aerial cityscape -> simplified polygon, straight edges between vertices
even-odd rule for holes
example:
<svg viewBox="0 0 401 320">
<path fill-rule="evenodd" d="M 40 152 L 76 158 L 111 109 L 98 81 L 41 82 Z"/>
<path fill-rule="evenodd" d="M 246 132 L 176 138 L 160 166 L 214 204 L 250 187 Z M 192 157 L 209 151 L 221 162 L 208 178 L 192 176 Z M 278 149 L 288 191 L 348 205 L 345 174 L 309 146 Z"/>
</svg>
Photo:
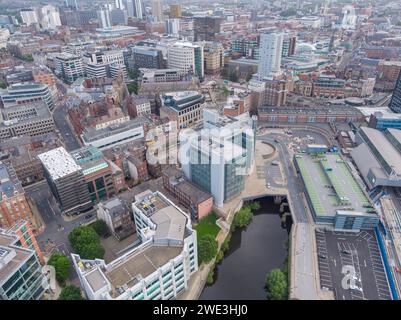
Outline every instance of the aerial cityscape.
<svg viewBox="0 0 401 320">
<path fill-rule="evenodd" d="M 266 300 L 398 300 L 401 296 L 401 0 L 1 0 L 0 13 L 0 300 Z M 247 314 L 246 302 L 234 310 L 212 309 L 211 314 Z M 194 310 L 164 309 L 160 306 L 153 314 L 188 314 Z"/>
</svg>

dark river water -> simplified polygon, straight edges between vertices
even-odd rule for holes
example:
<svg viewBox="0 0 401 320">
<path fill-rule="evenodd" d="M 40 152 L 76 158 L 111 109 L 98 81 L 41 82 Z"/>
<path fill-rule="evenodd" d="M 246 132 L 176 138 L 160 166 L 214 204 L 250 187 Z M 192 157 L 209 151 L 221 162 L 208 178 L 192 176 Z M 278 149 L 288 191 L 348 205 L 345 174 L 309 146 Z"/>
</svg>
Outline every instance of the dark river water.
<svg viewBox="0 0 401 320">
<path fill-rule="evenodd" d="M 275 268 L 282 268 L 287 254 L 285 243 L 288 238 L 288 231 L 291 226 L 291 218 L 287 218 L 287 223 L 283 225 L 279 214 L 279 206 L 275 205 L 272 198 L 265 198 L 258 200 L 262 208 L 256 212 L 250 225 L 245 229 L 236 230 L 232 236 L 229 249 L 226 253 L 222 261 L 217 267 L 215 271 L 215 281 L 213 285 L 205 287 L 199 299 L 208 300 L 219 299 L 242 300 L 250 299 L 261 300 L 266 299 L 266 293 L 264 287 L 266 274 L 271 270 Z"/>
</svg>

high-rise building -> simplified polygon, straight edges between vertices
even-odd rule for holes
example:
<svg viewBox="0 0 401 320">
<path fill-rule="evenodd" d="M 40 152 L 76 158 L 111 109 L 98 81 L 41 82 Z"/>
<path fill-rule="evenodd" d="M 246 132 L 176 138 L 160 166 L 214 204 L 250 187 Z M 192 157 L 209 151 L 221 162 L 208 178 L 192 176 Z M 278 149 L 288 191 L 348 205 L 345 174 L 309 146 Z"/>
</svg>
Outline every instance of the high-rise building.
<svg viewBox="0 0 401 320">
<path fill-rule="evenodd" d="M 282 53 L 282 57 L 289 57 L 295 54 L 296 40 L 296 35 L 285 33 L 284 36 L 283 40 Z"/>
<path fill-rule="evenodd" d="M 138 19 L 143 19 L 144 15 L 142 3 L 142 0 L 126 0 L 126 8 L 128 15 L 128 17 L 134 17 Z"/>
<path fill-rule="evenodd" d="M 101 8 L 101 9 L 97 11 L 98 19 L 98 24 L 100 28 L 107 28 L 111 27 L 112 23 L 111 22 L 110 10 L 106 8 Z"/>
<path fill-rule="evenodd" d="M 222 44 L 218 42 L 205 42 L 204 45 L 204 57 L 205 73 L 210 74 L 216 74 L 220 72 L 224 66 L 224 48 Z"/>
<path fill-rule="evenodd" d="M 177 19 L 182 17 L 182 5 L 180 4 L 171 4 L 170 7 L 170 11 L 169 15 L 170 19 Z"/>
<path fill-rule="evenodd" d="M 25 220 L 31 222 L 34 227 L 36 227 L 32 212 L 25 196 L 25 192 L 21 184 L 16 175 L 15 171 L 11 165 L 6 163 L 0 162 L 0 175 L 1 179 L 0 190 L 0 228 L 11 228 L 18 220 Z"/>
<path fill-rule="evenodd" d="M 73 265 L 89 300 L 163 300 L 174 299 L 186 290 L 192 275 L 198 270 L 197 235 L 196 231 L 192 229 L 190 217 L 160 192 L 153 192 L 147 190 L 136 195 L 132 207 L 136 229 L 141 243 L 107 264 L 104 260 L 82 260 L 77 254 L 72 254 Z"/>
<path fill-rule="evenodd" d="M 123 0 L 115 0 L 115 8 L 122 10 L 124 10 L 124 8 L 125 8 L 123 4 Z"/>
<path fill-rule="evenodd" d="M 79 214 L 92 208 L 92 204 L 82 168 L 76 163 L 74 159 L 63 147 L 60 147 L 38 155 L 38 157 L 44 168 L 46 178 L 52 192 L 59 204 L 62 212 L 67 215 Z"/>
<path fill-rule="evenodd" d="M 67 53 L 59 53 L 55 58 L 55 74 L 63 79 L 65 82 L 70 83 L 85 75 L 85 71 L 83 62 L 82 58 L 76 55 L 71 54 Z"/>
<path fill-rule="evenodd" d="M 137 46 L 132 48 L 133 59 L 134 67 L 138 68 L 161 69 L 164 68 L 164 63 L 162 51 L 152 47 L 141 46 Z"/>
<path fill-rule="evenodd" d="M 400 72 L 393 92 L 392 97 L 390 101 L 389 108 L 393 111 L 397 113 L 401 113 L 401 72 Z"/>
<path fill-rule="evenodd" d="M 204 59 L 203 46 L 189 42 L 183 42 L 179 41 L 168 47 L 168 68 L 177 68 L 182 70 L 186 72 L 191 72 L 197 76 L 202 80 L 204 76 Z"/>
<path fill-rule="evenodd" d="M 166 19 L 165 23 L 166 27 L 166 34 L 172 36 L 178 36 L 178 35 L 180 28 L 180 20 L 178 19 Z"/>
<path fill-rule="evenodd" d="M 244 188 L 245 184 L 245 177 L 250 173 L 254 166 L 255 143 L 256 117 L 251 118 L 248 113 L 240 115 L 236 118 L 221 116 L 215 111 L 211 110 L 204 110 L 203 121 L 203 130 L 197 133 L 183 134 L 180 140 L 180 160 L 185 176 L 199 187 L 213 195 L 216 206 L 221 207 L 226 202 L 239 195 Z"/>
<path fill-rule="evenodd" d="M 155 19 L 156 22 L 161 22 L 163 17 L 162 14 L 162 5 L 161 1 L 163 0 L 152 0 L 152 14 Z"/>
<path fill-rule="evenodd" d="M 221 28 L 222 18 L 218 17 L 208 16 L 200 17 L 194 17 L 194 42 L 201 41 L 216 41 L 215 35 L 221 32 Z"/>
<path fill-rule="evenodd" d="M 283 42 L 283 33 L 273 30 L 267 30 L 261 32 L 260 39 L 260 56 L 258 68 L 258 75 L 260 79 L 267 78 L 271 78 L 281 73 L 281 62 Z"/>
<path fill-rule="evenodd" d="M 127 15 L 125 10 L 119 9 L 112 9 L 114 10 L 110 11 L 111 24 L 114 25 L 126 25 L 127 23 Z"/>
<path fill-rule="evenodd" d="M 22 22 L 28 26 L 39 22 L 39 20 L 36 11 L 32 9 L 24 9 L 20 11 L 21 19 L 22 17 Z"/>
<path fill-rule="evenodd" d="M 39 300 L 43 295 L 45 291 L 48 287 L 48 283 L 46 278 L 42 271 L 42 267 L 38 257 L 34 249 L 28 248 L 23 245 L 19 236 L 12 230 L 0 230 L 0 300 Z"/>
<path fill-rule="evenodd" d="M 4 90 L 0 90 L 0 97 L 4 107 L 7 108 L 12 106 L 21 105 L 33 102 L 42 100 L 47 106 L 51 111 L 54 106 L 54 102 L 52 94 L 48 86 L 45 84 L 34 82 L 30 82 L 28 83 L 17 83 L 10 86 Z"/>
<path fill-rule="evenodd" d="M 61 22 L 60 17 L 58 10 L 54 6 L 50 5 L 45 5 L 38 10 L 39 14 L 39 20 L 40 24 L 43 29 L 54 29 L 60 26 L 61 26 Z"/>
</svg>

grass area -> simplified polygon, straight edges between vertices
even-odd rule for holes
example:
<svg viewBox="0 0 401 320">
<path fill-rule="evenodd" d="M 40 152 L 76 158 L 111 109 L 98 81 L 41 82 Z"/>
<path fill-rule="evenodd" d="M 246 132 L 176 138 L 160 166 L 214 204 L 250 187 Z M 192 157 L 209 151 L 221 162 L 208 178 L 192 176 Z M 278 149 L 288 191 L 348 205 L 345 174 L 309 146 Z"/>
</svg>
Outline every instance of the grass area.
<svg viewBox="0 0 401 320">
<path fill-rule="evenodd" d="M 194 227 L 197 232 L 197 236 L 198 240 L 202 237 L 206 235 L 211 235 L 215 238 L 220 230 L 220 227 L 216 224 L 217 216 L 213 211 L 212 213 L 200 220 L 196 226 Z"/>
</svg>

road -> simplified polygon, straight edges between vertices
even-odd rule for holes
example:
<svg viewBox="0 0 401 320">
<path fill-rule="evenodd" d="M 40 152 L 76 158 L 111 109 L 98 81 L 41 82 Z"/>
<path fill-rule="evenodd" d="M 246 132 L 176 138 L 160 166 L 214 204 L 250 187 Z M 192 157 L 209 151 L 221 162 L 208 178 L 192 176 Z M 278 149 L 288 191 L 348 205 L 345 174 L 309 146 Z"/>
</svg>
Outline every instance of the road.
<svg viewBox="0 0 401 320">
<path fill-rule="evenodd" d="M 78 217 L 72 221 L 65 221 L 62 216 L 56 200 L 51 192 L 47 183 L 45 181 L 25 188 L 26 193 L 33 199 L 46 226 L 44 232 L 36 237 L 40 248 L 46 253 L 50 248 L 55 247 L 64 254 L 68 254 L 72 251 L 68 241 L 68 234 L 76 227 L 83 223 L 89 222 L 91 220 L 86 219 L 84 215 Z"/>
<path fill-rule="evenodd" d="M 71 151 L 80 148 L 81 146 L 79 142 L 69 124 L 66 119 L 67 119 L 67 115 L 68 107 L 64 96 L 59 105 L 53 110 L 53 117 L 56 125 L 62 138 L 65 147 L 67 151 Z M 67 89 L 62 82 L 58 82 L 57 87 L 61 94 L 65 96 Z"/>
<path fill-rule="evenodd" d="M 296 208 L 298 210 L 293 210 L 292 214 L 293 218 L 296 222 L 305 223 L 309 223 L 308 216 L 305 208 L 303 198 L 300 196 L 303 192 L 303 188 L 298 178 L 295 173 L 294 168 L 292 164 L 292 160 L 293 156 L 289 152 L 286 146 L 286 142 L 289 137 L 287 135 L 278 133 L 271 133 L 262 136 L 258 136 L 258 140 L 266 141 L 278 147 L 279 154 L 280 160 L 284 169 L 287 180 L 287 185 L 289 196 L 288 202 L 289 200 L 292 204 L 292 208 Z"/>
</svg>

